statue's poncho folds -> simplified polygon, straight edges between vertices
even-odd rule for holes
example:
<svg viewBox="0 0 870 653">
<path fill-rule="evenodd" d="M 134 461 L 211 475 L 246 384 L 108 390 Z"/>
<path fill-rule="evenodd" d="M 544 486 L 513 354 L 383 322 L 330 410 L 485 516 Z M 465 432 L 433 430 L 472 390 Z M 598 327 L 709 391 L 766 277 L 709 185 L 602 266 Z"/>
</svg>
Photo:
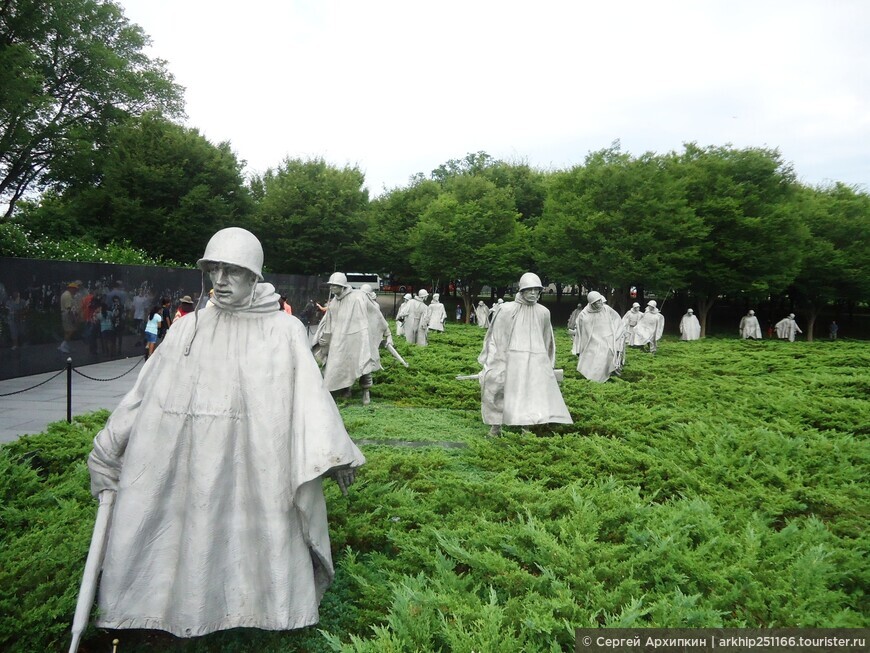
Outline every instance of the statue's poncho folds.
<svg viewBox="0 0 870 653">
<path fill-rule="evenodd" d="M 347 288 L 338 295 L 331 298 L 325 315 L 318 327 L 314 341 L 327 343 L 325 349 L 321 344 L 315 355 L 322 361 L 326 350 L 322 384 L 327 390 L 334 391 L 350 387 L 362 376 L 382 369 L 379 351 L 380 344 L 389 334 L 389 327 L 378 306 L 363 291 Z"/>
<path fill-rule="evenodd" d="M 682 316 L 679 326 L 679 330 L 681 334 L 681 340 L 686 341 L 692 341 L 700 339 L 701 327 L 698 318 L 693 314 L 688 312 Z"/>
<path fill-rule="evenodd" d="M 428 346 L 428 333 L 430 314 L 430 310 L 423 298 L 418 296 L 413 298 L 408 304 L 409 307 L 404 322 L 404 335 L 409 343 L 424 346 Z"/>
<path fill-rule="evenodd" d="M 539 304 L 528 302 L 518 293 L 515 301 L 503 304 L 488 331 L 478 361 L 484 367 L 480 376 L 483 422 L 490 425 L 529 425 L 549 423 L 573 423 L 560 391 L 553 367 L 555 359 L 555 345 L 549 311 Z"/>
<path fill-rule="evenodd" d="M 283 631 L 317 623 L 319 600 L 334 577 L 321 476 L 333 467 L 363 465 L 364 457 L 347 435 L 336 407 L 323 385 L 300 321 L 278 309 L 278 297 L 270 284 L 257 284 L 251 308 L 232 312 L 212 305 L 174 324 L 98 437 L 89 460 L 93 493 L 116 488 L 117 493 L 100 588 L 98 627 L 161 629 L 186 638 L 240 626 Z"/>
<path fill-rule="evenodd" d="M 579 355 L 577 370 L 587 379 L 598 382 L 606 382 L 612 374 L 620 369 L 625 342 L 625 326 L 622 319 L 617 312 L 604 304 L 596 311 L 591 304 L 581 310 L 575 321 L 574 344 L 573 350 Z"/>
<path fill-rule="evenodd" d="M 739 324 L 739 332 L 741 337 L 745 339 L 762 339 L 762 334 L 759 322 L 757 318 L 754 314 L 748 314 L 742 317 Z"/>
<path fill-rule="evenodd" d="M 664 324 L 664 316 L 655 308 L 649 308 L 641 315 L 635 327 L 631 344 L 634 346 L 642 346 L 654 342 L 658 342 L 661 338 L 663 334 Z"/>
<path fill-rule="evenodd" d="M 447 319 L 446 311 L 444 305 L 438 300 L 436 294 L 429 306 L 429 311 L 430 309 L 428 328 L 431 331 L 435 331 L 444 332 L 444 324 Z"/>
</svg>

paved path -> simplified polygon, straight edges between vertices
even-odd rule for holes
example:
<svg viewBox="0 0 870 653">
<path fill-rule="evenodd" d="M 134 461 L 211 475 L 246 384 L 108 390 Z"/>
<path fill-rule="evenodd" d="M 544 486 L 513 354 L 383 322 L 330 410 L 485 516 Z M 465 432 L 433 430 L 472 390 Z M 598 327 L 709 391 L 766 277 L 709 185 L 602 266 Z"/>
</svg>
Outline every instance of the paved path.
<svg viewBox="0 0 870 653">
<path fill-rule="evenodd" d="M 36 388 L 17 394 L 0 397 L 0 443 L 13 441 L 21 435 L 41 433 L 51 421 L 66 421 L 67 399 L 67 375 L 65 370 L 59 376 Z M 74 372 L 72 376 L 72 414 L 76 415 L 91 412 L 102 408 L 112 410 L 118 405 L 123 397 L 132 387 L 141 369 L 142 356 L 73 368 L 95 379 L 108 379 L 117 377 L 136 366 L 133 371 L 113 381 L 95 381 L 85 378 Z M 0 381 L 0 395 L 4 395 L 33 386 L 52 377 L 56 372 L 4 380 Z"/>
</svg>

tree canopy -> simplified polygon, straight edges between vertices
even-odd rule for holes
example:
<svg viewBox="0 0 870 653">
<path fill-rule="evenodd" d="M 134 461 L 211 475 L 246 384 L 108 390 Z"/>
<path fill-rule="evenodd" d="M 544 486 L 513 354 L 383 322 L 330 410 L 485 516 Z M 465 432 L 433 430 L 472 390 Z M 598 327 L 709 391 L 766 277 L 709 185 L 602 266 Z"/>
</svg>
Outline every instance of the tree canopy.
<svg viewBox="0 0 870 653">
<path fill-rule="evenodd" d="M 112 127 L 106 137 L 106 147 L 95 160 L 95 184 L 71 187 L 62 193 L 46 195 L 38 206 L 25 205 L 20 220 L 35 231 L 51 237 L 86 236 L 102 243 L 123 239 L 158 256 L 191 264 L 198 259 L 211 235 L 222 227 L 246 223 L 253 208 L 241 174 L 242 163 L 237 160 L 228 143 L 213 145 L 195 129 L 179 126 L 151 112 Z"/>
<path fill-rule="evenodd" d="M 618 300 L 627 299 L 629 286 L 636 285 L 661 292 L 685 287 L 708 229 L 688 205 L 683 185 L 673 171 L 668 158 L 648 154 L 636 159 L 620 151 L 618 146 L 590 154 L 583 165 L 566 172 L 554 173 L 544 214 L 536 229 L 537 256 L 543 271 L 551 277 L 603 290 L 614 289 Z"/>
<path fill-rule="evenodd" d="M 118 4 L 105 0 L 8 0 L 0 4 L 0 139 L 0 202 L 6 203 L 5 218 L 10 218 L 16 203 L 27 191 L 71 183 L 90 159 L 93 148 L 103 144 L 110 128 L 130 115 L 137 115 L 149 110 L 160 110 L 170 117 L 182 115 L 182 89 L 177 85 L 161 60 L 148 58 L 143 51 L 148 41 L 141 28 L 128 22 Z"/>
<path fill-rule="evenodd" d="M 307 274 L 320 274 L 353 269 L 363 257 L 361 241 L 366 226 L 365 217 L 369 203 L 368 192 L 364 187 L 364 174 L 356 167 L 338 168 L 328 164 L 321 158 L 307 160 L 287 159 L 276 169 L 271 169 L 251 179 L 251 187 L 257 206 L 251 227 L 260 238 L 269 266 L 276 272 Z"/>
<path fill-rule="evenodd" d="M 782 159 L 779 151 L 762 148 L 699 147 L 688 143 L 683 153 L 674 156 L 679 168 L 689 205 L 709 230 L 689 279 L 689 286 L 699 302 L 699 315 L 704 335 L 708 310 L 720 295 L 756 300 L 783 291 L 799 272 L 806 229 L 790 209 L 796 186 L 793 170 Z"/>
<path fill-rule="evenodd" d="M 528 255 L 528 231 L 520 224 L 513 197 L 508 190 L 499 188 L 490 180 L 477 176 L 457 176 L 445 180 L 442 192 L 426 209 L 411 235 L 412 262 L 422 276 L 434 279 L 458 281 L 468 309 L 472 296 L 479 292 L 483 284 L 506 285 L 516 282 L 523 270 L 522 262 Z"/>
<path fill-rule="evenodd" d="M 421 217 L 433 201 L 440 195 L 441 186 L 433 180 L 416 179 L 406 188 L 396 189 L 372 201 L 368 214 L 363 248 L 366 260 L 365 268 L 391 274 L 396 278 L 405 281 L 418 278 L 418 271 L 411 262 L 411 256 L 414 248 L 410 238 Z"/>
</svg>

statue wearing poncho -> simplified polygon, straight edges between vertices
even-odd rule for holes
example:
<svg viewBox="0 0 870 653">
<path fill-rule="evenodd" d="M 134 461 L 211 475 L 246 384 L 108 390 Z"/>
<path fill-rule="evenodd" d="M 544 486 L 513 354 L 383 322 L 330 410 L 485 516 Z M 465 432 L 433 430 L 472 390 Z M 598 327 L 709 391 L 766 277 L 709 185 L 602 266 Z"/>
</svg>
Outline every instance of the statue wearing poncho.
<svg viewBox="0 0 870 653">
<path fill-rule="evenodd" d="M 578 353 L 579 357 L 577 370 L 587 379 L 598 382 L 606 382 L 612 374 L 620 371 L 625 343 L 623 320 L 615 310 L 606 305 L 606 301 L 602 295 L 596 291 L 591 291 L 587 297 L 589 302 L 580 312 L 575 320 L 574 343 L 573 349 Z"/>
<path fill-rule="evenodd" d="M 420 346 L 428 346 L 428 332 L 430 316 L 430 308 L 425 302 L 429 292 L 424 289 L 420 289 L 417 296 L 407 303 L 409 307 L 406 314 L 404 322 L 404 334 L 408 342 Z"/>
<path fill-rule="evenodd" d="M 637 324 L 642 316 L 639 303 L 634 302 L 630 310 L 623 315 L 623 320 L 626 344 L 632 346 L 635 331 Z"/>
<path fill-rule="evenodd" d="M 278 309 L 278 297 L 272 285 L 255 281 L 262 278 L 256 265 L 208 251 L 221 234 L 234 243 L 254 235 L 233 227 L 215 234 L 201 263 L 208 270 L 217 291 L 208 308 L 177 322 L 145 365 L 137 381 L 96 438 L 89 462 L 92 492 L 117 491 L 100 587 L 98 627 L 163 629 L 183 638 L 241 626 L 275 630 L 300 628 L 318 622 L 318 603 L 333 577 L 322 478 L 328 472 L 340 480 L 343 468 L 360 466 L 366 460 L 348 436 L 332 398 L 324 388 L 301 322 Z"/>
<path fill-rule="evenodd" d="M 549 311 L 536 302 L 542 288 L 536 275 L 526 273 L 520 283 L 520 289 L 515 300 L 502 305 L 488 331 L 478 361 L 483 367 L 480 377 L 483 422 L 494 427 L 501 425 L 528 425 L 550 423 L 572 423 L 572 419 L 562 397 L 554 371 L 555 345 Z M 526 277 L 534 277 L 524 284 Z"/>
<path fill-rule="evenodd" d="M 740 335 L 743 339 L 762 339 L 762 333 L 758 319 L 755 315 L 754 310 L 749 310 L 746 316 L 742 317 L 738 327 Z"/>
<path fill-rule="evenodd" d="M 632 338 L 631 345 L 637 347 L 648 345 L 651 353 L 655 353 L 657 345 L 663 334 L 664 324 L 664 316 L 660 313 L 654 300 L 651 300 L 648 304 L 646 310 L 641 316 L 636 325 Z"/>
<path fill-rule="evenodd" d="M 403 302 L 398 309 L 395 320 L 396 324 L 396 336 L 404 336 L 404 322 L 410 308 L 410 303 L 412 299 L 412 295 L 410 293 L 406 293 L 403 297 Z"/>
<path fill-rule="evenodd" d="M 688 309 L 686 314 L 682 316 L 679 326 L 679 330 L 681 335 L 681 340 L 688 341 L 696 340 L 700 339 L 701 328 L 699 320 L 694 314 L 693 309 Z"/>
<path fill-rule="evenodd" d="M 429 306 L 429 320 L 428 329 L 431 331 L 435 331 L 444 332 L 444 325 L 447 319 L 446 311 L 444 305 L 439 300 L 439 294 L 434 292 L 432 300 Z"/>
<path fill-rule="evenodd" d="M 797 334 L 803 333 L 795 321 L 795 315 L 792 313 L 775 324 L 775 328 L 778 338 L 787 340 L 794 342 Z"/>
<path fill-rule="evenodd" d="M 389 326 L 376 303 L 372 302 L 365 292 L 353 289 L 348 285 L 344 273 L 334 273 L 329 281 L 333 296 L 328 303 L 328 309 L 315 334 L 316 349 L 315 356 L 325 363 L 323 369 L 323 385 L 328 391 L 350 388 L 359 378 L 364 391 L 372 385 L 371 373 L 382 369 L 379 348 L 383 341 L 392 342 Z M 368 394 L 364 392 L 364 401 Z"/>
<path fill-rule="evenodd" d="M 481 299 L 474 310 L 475 313 L 477 326 L 482 328 L 486 328 L 489 326 L 490 316 L 490 310 Z"/>
</svg>

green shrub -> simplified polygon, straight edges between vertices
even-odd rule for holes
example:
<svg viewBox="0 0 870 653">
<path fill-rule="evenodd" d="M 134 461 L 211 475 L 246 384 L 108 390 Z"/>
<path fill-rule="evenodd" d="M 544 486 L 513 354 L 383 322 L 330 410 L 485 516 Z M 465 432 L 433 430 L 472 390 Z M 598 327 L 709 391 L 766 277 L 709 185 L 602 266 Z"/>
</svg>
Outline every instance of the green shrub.
<svg viewBox="0 0 870 653">
<path fill-rule="evenodd" d="M 576 423 L 532 432 L 508 427 L 501 438 L 489 439 L 480 418 L 478 383 L 455 380 L 455 375 L 475 373 L 483 330 L 450 324 L 445 334 L 433 334 L 428 349 L 396 342 L 410 369 L 389 360 L 375 378 L 372 406 L 362 407 L 358 397 L 337 399 L 349 433 L 362 444 L 368 461 L 346 499 L 332 482 L 325 484 L 337 580 L 322 601 L 319 627 L 284 634 L 240 629 L 183 641 L 159 632 L 89 630 L 82 651 L 109 650 L 111 637 L 121 637 L 123 651 L 311 651 L 370 652 L 572 651 L 574 627 L 866 627 L 868 452 L 870 350 L 861 342 L 786 343 L 709 339 L 687 344 L 666 338 L 655 357 L 631 349 L 623 377 L 602 385 L 579 379 L 564 330 L 557 333 L 557 365 L 566 371 L 562 391 Z M 0 448 L 0 522 L 4 532 L 0 556 L 0 650 L 59 648 L 66 640 L 96 505 L 89 496 L 85 458 L 106 413 L 97 413 Z"/>
<path fill-rule="evenodd" d="M 100 244 L 91 239 L 80 237 L 58 240 L 34 235 L 18 223 L 0 223 L 0 256 L 19 258 L 25 258 L 87 262 L 96 262 L 133 265 L 158 265 L 174 267 L 188 267 L 174 261 L 160 257 L 155 258 L 125 241 Z"/>
</svg>

